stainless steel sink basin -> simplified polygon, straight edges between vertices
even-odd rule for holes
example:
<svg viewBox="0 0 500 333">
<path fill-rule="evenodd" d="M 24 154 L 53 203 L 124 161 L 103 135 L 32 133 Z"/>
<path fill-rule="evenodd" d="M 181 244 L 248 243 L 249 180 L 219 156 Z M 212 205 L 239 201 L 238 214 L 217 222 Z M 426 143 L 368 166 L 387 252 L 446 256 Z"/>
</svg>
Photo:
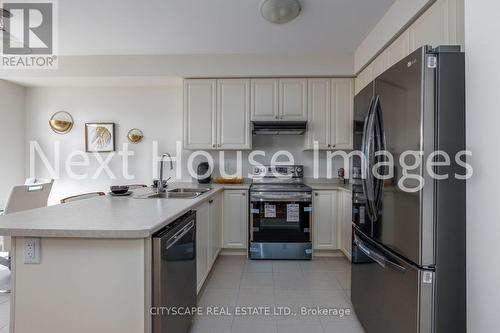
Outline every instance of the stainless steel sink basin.
<svg viewBox="0 0 500 333">
<path fill-rule="evenodd" d="M 167 192 L 172 193 L 203 193 L 207 192 L 211 190 L 210 188 L 177 188 L 170 190 Z"/>
<path fill-rule="evenodd" d="M 176 188 L 166 192 L 149 194 L 135 197 L 135 198 L 140 199 L 166 199 L 170 198 L 193 199 L 201 195 L 206 192 L 210 191 L 210 188 Z"/>
</svg>

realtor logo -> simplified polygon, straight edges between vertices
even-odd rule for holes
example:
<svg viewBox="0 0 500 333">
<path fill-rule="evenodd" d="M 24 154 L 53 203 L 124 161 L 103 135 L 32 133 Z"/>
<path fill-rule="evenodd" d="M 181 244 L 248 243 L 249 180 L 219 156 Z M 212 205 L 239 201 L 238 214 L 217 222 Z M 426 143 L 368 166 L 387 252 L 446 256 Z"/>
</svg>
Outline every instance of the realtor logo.
<svg viewBox="0 0 500 333">
<path fill-rule="evenodd" d="M 33 0 L 29 2 L 23 1 L 11 0 L 11 1 L 0 3 L 0 8 L 2 8 L 2 21 L 0 34 L 2 34 L 2 56 L 0 69 L 52 69 L 57 68 L 56 41 L 56 3 L 52 0 Z"/>
</svg>

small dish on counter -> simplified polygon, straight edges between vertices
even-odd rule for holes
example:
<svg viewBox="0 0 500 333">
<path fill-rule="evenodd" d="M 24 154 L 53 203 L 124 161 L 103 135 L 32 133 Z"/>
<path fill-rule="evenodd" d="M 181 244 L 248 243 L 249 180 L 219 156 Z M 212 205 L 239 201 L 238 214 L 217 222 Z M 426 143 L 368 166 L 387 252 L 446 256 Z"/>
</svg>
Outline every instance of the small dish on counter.
<svg viewBox="0 0 500 333">
<path fill-rule="evenodd" d="M 112 196 L 120 197 L 125 196 L 129 196 L 134 192 L 130 191 L 128 191 L 124 193 L 120 193 L 108 192 L 109 195 Z"/>
<path fill-rule="evenodd" d="M 117 185 L 113 186 L 110 186 L 110 193 L 114 195 L 123 195 L 129 192 L 129 186 L 123 185 Z"/>
</svg>

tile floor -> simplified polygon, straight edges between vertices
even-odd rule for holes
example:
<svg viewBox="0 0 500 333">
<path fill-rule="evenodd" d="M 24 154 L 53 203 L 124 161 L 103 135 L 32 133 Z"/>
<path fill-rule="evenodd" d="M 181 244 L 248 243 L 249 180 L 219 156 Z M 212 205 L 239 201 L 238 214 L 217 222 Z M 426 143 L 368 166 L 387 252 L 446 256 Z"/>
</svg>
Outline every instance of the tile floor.
<svg viewBox="0 0 500 333">
<path fill-rule="evenodd" d="M 247 316 L 237 315 L 219 316 L 203 315 L 196 318 L 189 333 L 240 333 L 249 332 L 269 333 L 292 332 L 325 333 L 364 333 L 363 329 L 353 312 L 350 300 L 350 266 L 348 261 L 342 257 L 317 258 L 312 261 L 251 261 L 241 256 L 220 256 L 199 297 L 199 305 L 203 307 L 212 306 L 226 307 L 233 312 L 237 306 L 268 307 L 272 315 L 257 315 Z M 349 309 L 352 315 L 341 317 L 333 315 L 328 316 L 300 315 L 301 307 L 309 308 Z M 274 315 L 275 308 L 277 312 L 280 306 L 297 313 L 297 315 Z"/>
<path fill-rule="evenodd" d="M 322 333 L 360 333 L 364 332 L 357 318 L 352 312 L 352 305 L 350 301 L 350 266 L 347 260 L 341 257 L 325 258 L 318 258 L 311 261 L 251 261 L 241 256 L 220 256 L 199 298 L 199 306 L 226 307 L 233 312 L 236 306 L 254 307 L 266 307 L 272 312 L 282 307 L 297 312 L 296 316 L 284 315 L 220 316 L 200 316 L 195 319 L 190 333 L 248 333 L 252 332 L 267 333 L 293 332 Z M 318 307 L 333 309 L 349 309 L 352 314 L 345 317 L 304 315 L 299 314 L 301 306 L 311 309 Z M 9 333 L 10 295 L 0 295 L 0 333 Z M 0 281 L 3 274 L 0 270 Z"/>
</svg>

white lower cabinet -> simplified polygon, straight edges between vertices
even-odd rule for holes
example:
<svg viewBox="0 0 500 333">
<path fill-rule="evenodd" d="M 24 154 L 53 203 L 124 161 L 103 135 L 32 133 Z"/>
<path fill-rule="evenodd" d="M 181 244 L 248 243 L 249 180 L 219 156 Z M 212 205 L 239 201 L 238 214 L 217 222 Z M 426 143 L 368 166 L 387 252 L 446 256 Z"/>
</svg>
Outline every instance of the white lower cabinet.
<svg viewBox="0 0 500 333">
<path fill-rule="evenodd" d="M 340 237 L 341 249 L 349 260 L 351 260 L 352 240 L 352 194 L 349 192 L 341 191 L 339 194 L 339 217 Z"/>
<path fill-rule="evenodd" d="M 199 292 L 203 285 L 220 251 L 222 243 L 221 241 L 222 229 L 222 194 L 217 194 L 209 200 L 196 208 L 196 248 L 197 270 L 197 292 Z"/>
<path fill-rule="evenodd" d="M 337 220 L 338 216 L 337 209 L 337 191 L 314 191 L 313 200 L 313 248 L 317 250 L 335 250 L 339 248 L 338 243 L 338 239 Z"/>
<path fill-rule="evenodd" d="M 217 194 L 213 199 L 209 200 L 210 217 L 209 226 L 209 253 L 208 260 L 210 267 L 214 263 L 221 249 L 222 243 L 222 194 Z"/>
<path fill-rule="evenodd" d="M 209 249 L 210 211 L 210 207 L 208 201 L 199 206 L 196 210 L 196 249 L 197 271 L 197 292 L 199 292 L 208 274 L 209 270 Z"/>
<path fill-rule="evenodd" d="M 320 190 L 314 191 L 313 200 L 313 248 L 316 250 L 341 250 L 347 256 L 350 261 L 351 257 L 352 235 L 352 217 L 351 192 L 340 190 Z"/>
<path fill-rule="evenodd" d="M 248 201 L 248 190 L 224 190 L 223 209 L 223 248 L 234 249 L 246 249 L 248 242 L 247 238 L 248 232 L 248 218 L 249 214 Z"/>
</svg>

